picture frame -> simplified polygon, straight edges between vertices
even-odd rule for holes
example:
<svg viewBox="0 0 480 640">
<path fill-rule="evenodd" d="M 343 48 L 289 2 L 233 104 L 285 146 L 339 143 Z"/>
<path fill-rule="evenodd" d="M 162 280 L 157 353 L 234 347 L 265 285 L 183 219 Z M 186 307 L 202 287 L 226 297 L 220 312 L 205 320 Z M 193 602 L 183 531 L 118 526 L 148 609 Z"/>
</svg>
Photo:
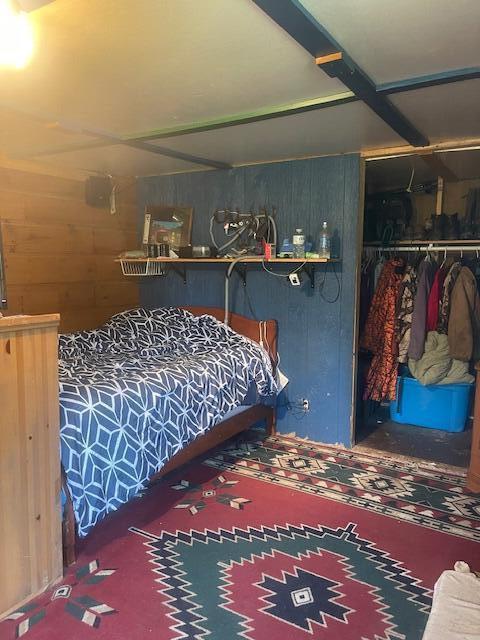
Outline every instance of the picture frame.
<svg viewBox="0 0 480 640">
<path fill-rule="evenodd" d="M 183 247 L 191 244 L 191 240 L 193 216 L 193 207 L 184 207 L 173 205 L 147 205 L 145 208 L 143 238 L 143 245 L 149 245 L 168 244 L 170 248 L 176 251 L 179 247 Z"/>
</svg>

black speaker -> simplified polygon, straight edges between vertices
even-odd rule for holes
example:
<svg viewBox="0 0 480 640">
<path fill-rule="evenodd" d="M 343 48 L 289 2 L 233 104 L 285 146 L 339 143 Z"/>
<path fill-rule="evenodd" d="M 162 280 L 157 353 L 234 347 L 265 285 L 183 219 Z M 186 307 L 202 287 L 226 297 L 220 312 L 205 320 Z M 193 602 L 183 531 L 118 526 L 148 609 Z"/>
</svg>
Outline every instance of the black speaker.
<svg viewBox="0 0 480 640">
<path fill-rule="evenodd" d="M 92 176 L 87 179 L 85 185 L 85 194 L 86 204 L 93 207 L 98 207 L 100 208 L 109 206 L 111 191 L 112 193 L 112 181 L 110 177 L 106 176 Z"/>
</svg>

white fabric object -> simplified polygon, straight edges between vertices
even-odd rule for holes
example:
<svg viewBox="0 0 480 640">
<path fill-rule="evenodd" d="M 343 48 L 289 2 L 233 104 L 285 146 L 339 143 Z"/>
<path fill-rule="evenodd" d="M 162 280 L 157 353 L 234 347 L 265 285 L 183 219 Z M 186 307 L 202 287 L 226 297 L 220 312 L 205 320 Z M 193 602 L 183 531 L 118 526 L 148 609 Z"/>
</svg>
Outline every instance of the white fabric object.
<svg viewBox="0 0 480 640">
<path fill-rule="evenodd" d="M 455 570 L 444 571 L 435 585 L 432 607 L 422 640 L 480 640 L 480 581 L 475 574 L 471 573 L 468 564 L 460 561 L 455 563 Z"/>
<path fill-rule="evenodd" d="M 281 371 L 279 367 L 277 367 L 276 372 L 277 394 L 277 395 L 286 387 L 289 382 L 289 378 Z"/>
</svg>

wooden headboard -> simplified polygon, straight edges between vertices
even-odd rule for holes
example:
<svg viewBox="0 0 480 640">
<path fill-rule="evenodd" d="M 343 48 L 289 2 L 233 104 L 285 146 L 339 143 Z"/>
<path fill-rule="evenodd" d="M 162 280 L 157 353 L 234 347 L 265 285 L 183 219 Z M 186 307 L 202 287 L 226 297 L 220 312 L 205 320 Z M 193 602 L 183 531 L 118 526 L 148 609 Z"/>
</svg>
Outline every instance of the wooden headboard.
<svg viewBox="0 0 480 640">
<path fill-rule="evenodd" d="M 257 321 L 235 313 L 229 312 L 229 326 L 238 333 L 245 336 L 258 343 L 262 344 L 269 354 L 273 365 L 276 366 L 277 362 L 277 342 L 278 326 L 276 320 Z M 223 308 L 215 307 L 207 307 L 188 306 L 182 307 L 196 316 L 208 314 L 223 322 L 225 313 Z"/>
</svg>

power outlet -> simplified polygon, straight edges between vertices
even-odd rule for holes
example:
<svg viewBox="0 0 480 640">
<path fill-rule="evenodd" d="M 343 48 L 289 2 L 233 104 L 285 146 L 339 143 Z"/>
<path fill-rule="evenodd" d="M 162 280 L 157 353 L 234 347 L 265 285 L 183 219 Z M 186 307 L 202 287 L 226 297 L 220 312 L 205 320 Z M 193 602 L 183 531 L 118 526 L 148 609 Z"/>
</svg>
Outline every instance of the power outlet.
<svg viewBox="0 0 480 640">
<path fill-rule="evenodd" d="M 304 398 L 303 400 L 302 398 L 302 408 L 304 412 L 308 412 L 310 409 L 310 404 L 308 399 Z"/>
<path fill-rule="evenodd" d="M 296 273 L 290 273 L 288 277 L 290 282 L 292 286 L 300 286 L 301 282 L 299 275 Z"/>
</svg>

